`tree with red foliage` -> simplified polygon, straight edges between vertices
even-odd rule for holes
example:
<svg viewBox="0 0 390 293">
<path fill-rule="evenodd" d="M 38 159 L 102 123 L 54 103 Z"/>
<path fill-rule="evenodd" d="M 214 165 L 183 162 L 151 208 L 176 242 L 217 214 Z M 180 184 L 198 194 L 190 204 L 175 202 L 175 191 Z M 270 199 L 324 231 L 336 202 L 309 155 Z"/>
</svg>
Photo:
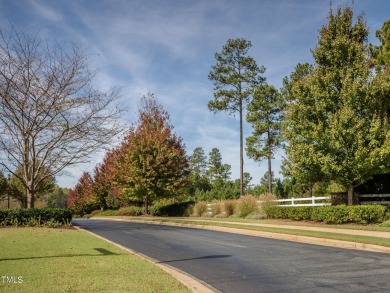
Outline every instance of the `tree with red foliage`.
<svg viewBox="0 0 390 293">
<path fill-rule="evenodd" d="M 92 192 L 93 180 L 91 176 L 88 172 L 84 172 L 76 185 L 69 193 L 67 204 L 68 208 L 81 212 L 89 212 L 98 207 L 98 203 L 97 199 Z"/>
<path fill-rule="evenodd" d="M 94 171 L 93 186 L 92 190 L 94 195 L 97 199 L 98 204 L 102 207 L 107 207 L 115 208 L 120 206 L 120 203 L 124 201 L 123 194 L 119 186 L 115 184 L 115 180 L 117 176 L 116 167 L 116 163 L 119 151 L 119 148 L 108 151 L 104 158 L 102 163 L 97 165 Z"/>
<path fill-rule="evenodd" d="M 131 127 L 119 149 L 118 165 L 116 172 L 118 172 L 118 182 L 122 187 L 127 197 L 132 200 L 143 200 L 146 214 L 148 213 L 148 205 L 154 200 L 158 198 L 169 197 L 174 197 L 179 194 L 188 183 L 189 169 L 188 159 L 185 152 L 185 148 L 181 138 L 176 136 L 173 132 L 173 127 L 170 123 L 170 118 L 168 113 L 156 101 L 153 94 L 150 93 L 142 98 L 139 116 L 138 124 Z"/>
</svg>

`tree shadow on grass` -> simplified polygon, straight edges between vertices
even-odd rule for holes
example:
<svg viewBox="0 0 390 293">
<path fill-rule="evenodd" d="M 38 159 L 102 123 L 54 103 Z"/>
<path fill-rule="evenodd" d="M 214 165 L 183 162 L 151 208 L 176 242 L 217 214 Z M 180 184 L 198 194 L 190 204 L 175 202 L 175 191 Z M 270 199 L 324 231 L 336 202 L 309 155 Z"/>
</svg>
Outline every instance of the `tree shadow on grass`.
<svg viewBox="0 0 390 293">
<path fill-rule="evenodd" d="M 26 260 L 33 259 L 39 259 L 58 258 L 77 257 L 90 256 L 94 257 L 99 256 L 118 255 L 125 255 L 123 254 L 118 254 L 103 248 L 93 248 L 100 254 L 65 254 L 61 255 L 45 256 L 34 256 L 30 257 L 12 258 L 0 258 L 0 262 L 3 261 Z"/>
</svg>

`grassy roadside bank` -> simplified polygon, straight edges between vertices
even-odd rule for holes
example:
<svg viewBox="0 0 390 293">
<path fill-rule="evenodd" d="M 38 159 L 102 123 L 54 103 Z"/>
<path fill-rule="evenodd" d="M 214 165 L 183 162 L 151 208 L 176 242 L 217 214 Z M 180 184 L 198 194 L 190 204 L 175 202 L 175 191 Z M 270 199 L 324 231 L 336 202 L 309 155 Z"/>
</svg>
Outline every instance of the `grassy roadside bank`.
<svg viewBox="0 0 390 293">
<path fill-rule="evenodd" d="M 7 292 L 190 292 L 187 288 L 171 276 L 151 263 L 117 247 L 80 230 L 70 229 L 26 228 L 0 228 L 0 292 Z M 14 277 L 12 282 L 3 277 Z"/>
<path fill-rule="evenodd" d="M 334 225 L 316 224 L 305 222 L 296 222 L 277 220 L 258 220 L 236 219 L 229 218 L 225 219 L 205 218 L 179 218 L 157 217 L 118 217 L 101 217 L 106 218 L 139 221 L 147 221 L 157 223 L 171 223 L 197 225 L 208 226 L 212 226 L 243 229 L 247 230 L 267 232 L 312 237 L 327 239 L 347 241 L 366 244 L 377 245 L 386 247 L 390 247 L 390 238 L 386 238 L 360 235 L 345 234 L 341 233 L 343 229 L 369 231 L 386 232 L 390 232 L 390 228 L 386 227 L 381 227 L 374 225 L 370 226 L 356 225 Z M 308 227 L 314 227 L 313 231 L 296 229 L 290 229 L 285 225 Z M 314 231 L 316 227 L 321 227 L 336 228 L 335 232 Z M 283 225 L 283 228 L 265 226 L 261 226 L 261 224 Z M 336 230 L 340 230 L 339 234 Z"/>
</svg>

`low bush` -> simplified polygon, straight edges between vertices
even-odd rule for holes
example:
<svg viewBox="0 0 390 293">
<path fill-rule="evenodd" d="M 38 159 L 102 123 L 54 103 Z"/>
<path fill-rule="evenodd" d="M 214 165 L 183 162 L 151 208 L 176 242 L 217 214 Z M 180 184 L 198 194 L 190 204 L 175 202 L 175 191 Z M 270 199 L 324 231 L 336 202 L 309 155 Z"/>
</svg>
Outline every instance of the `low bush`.
<svg viewBox="0 0 390 293">
<path fill-rule="evenodd" d="M 195 216 L 200 217 L 207 212 L 207 202 L 202 201 L 197 203 L 194 206 L 194 211 L 193 209 L 194 215 Z"/>
<path fill-rule="evenodd" d="M 116 216 L 117 212 L 117 210 L 105 210 L 101 211 L 97 214 L 94 215 L 96 216 Z"/>
<path fill-rule="evenodd" d="M 258 211 L 258 205 L 257 201 L 255 197 L 248 195 L 250 196 L 242 196 L 238 201 L 236 207 L 236 214 L 241 217 L 245 217 Z"/>
<path fill-rule="evenodd" d="M 267 214 L 268 209 L 272 206 L 276 205 L 277 203 L 274 201 L 278 198 L 276 196 L 270 193 L 267 193 L 260 195 L 259 200 L 260 201 L 259 205 L 260 209 L 263 214 Z"/>
<path fill-rule="evenodd" d="M 184 217 L 188 216 L 192 213 L 191 210 L 191 206 L 195 203 L 191 201 L 186 201 L 188 202 L 183 202 L 173 203 L 165 205 L 159 204 L 153 205 L 150 209 L 150 214 L 155 216 L 180 217 Z"/>
<path fill-rule="evenodd" d="M 0 209 L 0 226 L 47 226 L 51 227 L 63 225 L 69 225 L 72 219 L 72 211 L 68 209 L 54 208 L 44 208 L 40 209 Z"/>
<path fill-rule="evenodd" d="M 225 200 L 223 203 L 223 211 L 226 215 L 228 217 L 232 216 L 235 212 L 237 203 L 237 200 Z"/>
<path fill-rule="evenodd" d="M 221 214 L 222 210 L 222 202 L 220 201 L 213 201 L 211 207 L 212 216 L 216 216 Z"/>
<path fill-rule="evenodd" d="M 294 207 L 272 206 L 268 209 L 267 214 L 268 218 L 276 218 L 296 220 L 309 220 L 328 223 L 331 224 L 356 223 L 362 224 L 381 223 L 385 218 L 387 209 L 385 206 L 377 205 L 370 205 L 348 206 L 340 205 L 338 206 L 306 207 Z"/>
<path fill-rule="evenodd" d="M 144 208 L 136 206 L 130 206 L 126 207 L 123 207 L 119 209 L 116 213 L 117 216 L 138 216 L 143 214 L 144 212 Z"/>
<path fill-rule="evenodd" d="M 390 220 L 386 220 L 388 221 L 385 221 L 378 226 L 382 227 L 390 227 Z"/>
<path fill-rule="evenodd" d="M 95 210 L 93 211 L 89 214 L 84 215 L 83 218 L 87 218 L 103 216 L 116 216 L 118 210 L 114 210 L 108 209 L 110 210 Z"/>
<path fill-rule="evenodd" d="M 96 215 L 102 213 L 102 210 L 98 209 L 93 211 L 90 213 L 90 215 L 91 217 Z"/>
</svg>

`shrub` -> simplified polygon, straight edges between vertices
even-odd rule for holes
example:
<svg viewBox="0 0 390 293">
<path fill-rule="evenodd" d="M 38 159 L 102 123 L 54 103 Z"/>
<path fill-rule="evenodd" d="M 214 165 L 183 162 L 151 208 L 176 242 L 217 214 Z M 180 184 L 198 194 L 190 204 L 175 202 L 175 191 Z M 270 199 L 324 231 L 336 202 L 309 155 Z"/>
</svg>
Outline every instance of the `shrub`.
<svg viewBox="0 0 390 293">
<path fill-rule="evenodd" d="M 101 212 L 103 212 L 99 209 L 95 209 L 97 210 L 94 210 L 90 213 L 83 216 L 83 218 L 91 218 L 91 217 L 100 215 Z"/>
<path fill-rule="evenodd" d="M 138 216 L 143 214 L 144 212 L 144 208 L 136 206 L 130 206 L 126 207 L 123 207 L 119 209 L 116 213 L 117 216 Z"/>
<path fill-rule="evenodd" d="M 216 216 L 221 214 L 222 210 L 222 202 L 220 201 L 213 201 L 212 206 L 211 204 L 211 208 L 212 216 Z"/>
<path fill-rule="evenodd" d="M 270 206 L 267 210 L 267 217 L 269 218 L 280 219 L 284 219 L 288 218 L 287 213 L 286 214 L 287 209 L 283 207 L 276 205 L 274 206 Z"/>
<path fill-rule="evenodd" d="M 237 202 L 237 200 L 225 200 L 223 203 L 223 210 L 227 217 L 231 216 L 235 213 Z"/>
<path fill-rule="evenodd" d="M 194 206 L 194 215 L 200 217 L 205 213 L 207 212 L 207 202 L 202 201 L 197 203 Z"/>
<path fill-rule="evenodd" d="M 272 206 L 276 205 L 277 203 L 274 201 L 278 198 L 276 196 L 270 193 L 267 193 L 260 195 L 259 200 L 260 201 L 259 206 L 262 212 L 266 214 L 267 214 L 268 209 Z"/>
<path fill-rule="evenodd" d="M 161 203 L 157 203 L 150 208 L 150 214 L 156 216 L 178 217 L 188 216 L 191 214 L 190 209 L 190 205 L 191 206 L 195 203 L 191 201 L 186 201 L 188 202 L 182 202 L 166 204 L 165 205 Z"/>
<path fill-rule="evenodd" d="M 379 205 L 370 205 L 350 206 L 340 205 L 338 206 L 306 207 L 294 207 L 272 206 L 268 209 L 267 214 L 268 218 L 276 218 L 298 220 L 309 220 L 328 223 L 331 224 L 354 223 L 364 224 L 375 223 L 381 223 L 385 218 L 387 208 Z"/>
<path fill-rule="evenodd" d="M 381 227 L 390 227 L 390 220 L 388 220 L 384 222 L 379 225 Z"/>
<path fill-rule="evenodd" d="M 237 215 L 241 217 L 245 217 L 249 215 L 258 211 L 258 206 L 256 198 L 252 196 L 243 196 L 238 200 L 236 208 L 237 210 Z"/>
<path fill-rule="evenodd" d="M 99 209 L 98 209 L 93 211 L 89 214 L 92 216 L 94 216 L 101 213 L 103 211 Z"/>
<path fill-rule="evenodd" d="M 108 210 L 110 209 L 106 210 L 100 211 L 101 212 L 95 215 L 97 216 L 116 216 L 117 214 L 117 210 Z"/>
<path fill-rule="evenodd" d="M 354 206 L 350 207 L 349 216 L 351 221 L 360 223 L 364 224 L 373 223 L 379 223 L 384 221 L 386 216 L 387 209 L 385 206 L 377 205 L 362 205 L 358 206 Z"/>
<path fill-rule="evenodd" d="M 71 222 L 72 218 L 72 214 L 71 210 L 67 209 L 55 208 L 43 208 L 41 209 L 14 209 L 0 210 L 0 225 L 5 226 L 11 225 L 12 226 L 44 226 L 47 224 L 53 226 L 55 222 L 59 225 L 67 225 Z"/>
</svg>

